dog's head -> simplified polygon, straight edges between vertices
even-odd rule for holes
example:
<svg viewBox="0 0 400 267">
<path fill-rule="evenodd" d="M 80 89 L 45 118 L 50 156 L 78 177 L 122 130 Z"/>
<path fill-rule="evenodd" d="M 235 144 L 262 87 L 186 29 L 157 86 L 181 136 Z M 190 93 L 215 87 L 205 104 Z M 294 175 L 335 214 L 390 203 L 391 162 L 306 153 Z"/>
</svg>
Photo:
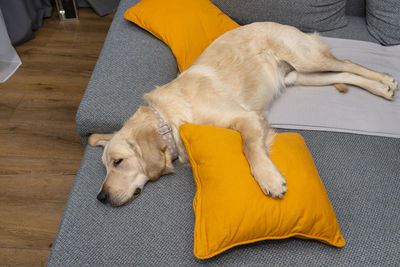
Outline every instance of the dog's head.
<svg viewBox="0 0 400 267">
<path fill-rule="evenodd" d="M 173 172 L 173 166 L 171 162 L 171 157 L 163 140 L 158 132 L 158 122 L 152 111 L 147 107 L 140 107 L 130 120 L 125 124 L 121 130 L 113 134 L 92 134 L 88 141 L 91 146 L 104 146 L 102 160 L 107 172 L 105 180 L 96 198 L 103 203 L 109 203 L 115 206 L 123 205 L 137 197 L 142 191 L 144 186 L 148 180 L 157 180 L 161 175 Z"/>
</svg>

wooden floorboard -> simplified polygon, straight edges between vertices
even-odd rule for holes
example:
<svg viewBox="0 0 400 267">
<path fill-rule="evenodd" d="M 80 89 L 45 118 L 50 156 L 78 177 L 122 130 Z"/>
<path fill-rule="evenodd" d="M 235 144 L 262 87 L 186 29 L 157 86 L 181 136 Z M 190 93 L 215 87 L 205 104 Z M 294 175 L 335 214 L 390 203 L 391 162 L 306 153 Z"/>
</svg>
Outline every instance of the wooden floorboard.
<svg viewBox="0 0 400 267">
<path fill-rule="evenodd" d="M 23 64 L 8 81 L 0 85 L 0 236 L 0 266 L 42 266 L 46 265 L 59 225 L 68 196 L 83 154 L 83 148 L 75 126 L 75 115 L 82 96 L 88 83 L 112 20 L 113 15 L 99 17 L 90 8 L 81 8 L 79 21 L 60 22 L 54 12 L 52 18 L 44 20 L 43 26 L 35 32 L 36 38 L 16 48 Z"/>
<path fill-rule="evenodd" d="M 43 250 L 32 249 L 8 248 L 1 248 L 0 258 L 0 262 L 7 262 L 7 265 L 12 266 L 45 266 L 47 262 L 48 257 L 51 251 L 47 249 Z"/>
</svg>

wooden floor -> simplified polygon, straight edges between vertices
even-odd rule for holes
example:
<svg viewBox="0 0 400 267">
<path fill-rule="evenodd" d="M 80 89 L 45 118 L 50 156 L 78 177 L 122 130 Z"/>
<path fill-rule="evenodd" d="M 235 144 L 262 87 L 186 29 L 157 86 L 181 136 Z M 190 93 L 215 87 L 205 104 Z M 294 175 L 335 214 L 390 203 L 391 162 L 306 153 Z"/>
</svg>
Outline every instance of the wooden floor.
<svg viewBox="0 0 400 267">
<path fill-rule="evenodd" d="M 80 20 L 72 22 L 60 22 L 54 12 L 51 19 L 46 19 L 42 28 L 35 32 L 36 38 L 16 48 L 23 64 L 8 81 L 0 85 L 0 266 L 14 265 L 41 266 L 46 264 L 60 222 L 70 189 L 82 158 L 83 150 L 75 125 L 75 114 L 100 52 L 113 16 L 99 17 L 89 8 L 80 9 Z"/>
</svg>

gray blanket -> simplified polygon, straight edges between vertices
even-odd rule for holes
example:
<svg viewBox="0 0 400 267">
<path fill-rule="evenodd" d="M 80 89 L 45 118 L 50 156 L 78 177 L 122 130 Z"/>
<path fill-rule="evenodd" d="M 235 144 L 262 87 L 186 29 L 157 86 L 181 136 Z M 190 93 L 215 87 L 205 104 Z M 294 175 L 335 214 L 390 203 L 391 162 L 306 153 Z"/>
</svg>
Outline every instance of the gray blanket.
<svg viewBox="0 0 400 267">
<path fill-rule="evenodd" d="M 392 137 L 400 138 L 400 100 L 397 92 L 394 102 L 377 97 L 362 89 L 350 86 L 349 92 L 343 94 L 339 93 L 332 85 L 324 87 L 289 87 L 273 104 L 267 116 L 272 126 L 278 128 L 299 129 L 333 131 Z M 374 43 L 361 41 L 330 38 L 324 38 L 330 46 L 333 54 L 340 59 L 349 59 L 368 68 L 393 75 L 398 82 L 400 79 L 400 46 L 385 47 Z"/>
</svg>

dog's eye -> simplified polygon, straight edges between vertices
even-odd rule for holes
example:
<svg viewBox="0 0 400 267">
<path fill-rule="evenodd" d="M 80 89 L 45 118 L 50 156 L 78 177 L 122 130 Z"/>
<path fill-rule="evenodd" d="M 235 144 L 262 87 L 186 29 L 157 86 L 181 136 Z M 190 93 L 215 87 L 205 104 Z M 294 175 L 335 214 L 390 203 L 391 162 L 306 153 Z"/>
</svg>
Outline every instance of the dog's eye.
<svg viewBox="0 0 400 267">
<path fill-rule="evenodd" d="M 137 188 L 134 193 L 134 196 L 138 196 L 141 192 L 141 188 Z"/>
<path fill-rule="evenodd" d="M 114 167 L 116 167 L 124 160 L 122 159 L 117 159 L 113 161 L 113 163 Z"/>
</svg>

